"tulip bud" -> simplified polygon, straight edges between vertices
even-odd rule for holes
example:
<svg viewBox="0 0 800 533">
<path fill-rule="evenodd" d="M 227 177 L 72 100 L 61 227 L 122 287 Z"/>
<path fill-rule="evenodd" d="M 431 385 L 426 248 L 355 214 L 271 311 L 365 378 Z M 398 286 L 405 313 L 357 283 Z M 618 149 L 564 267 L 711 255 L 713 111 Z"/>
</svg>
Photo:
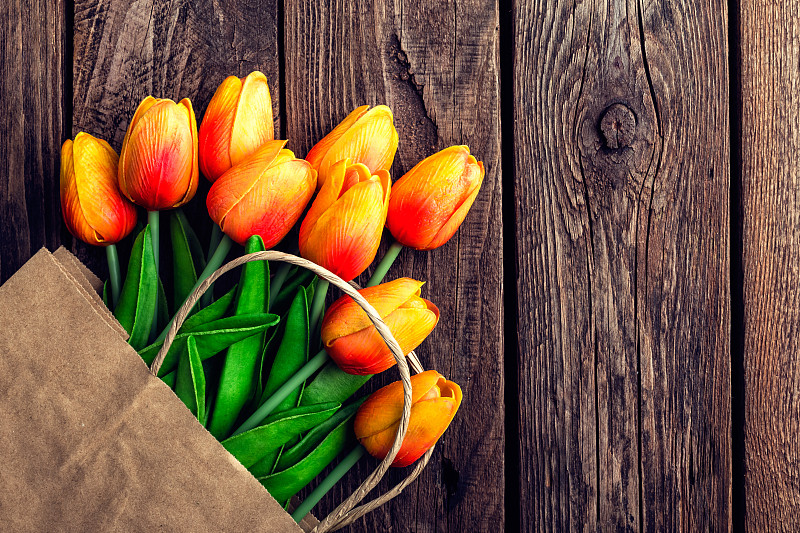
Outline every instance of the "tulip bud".
<svg viewBox="0 0 800 533">
<path fill-rule="evenodd" d="M 62 214 L 67 227 L 74 236 L 92 245 L 106 246 L 117 243 L 129 234 L 135 226 L 137 217 L 135 206 L 122 196 L 117 185 L 118 156 L 107 142 L 82 132 L 76 136 L 74 141 L 67 139 L 62 146 L 61 156 L 60 183 Z"/>
<path fill-rule="evenodd" d="M 401 467 L 410 465 L 435 444 L 447 428 L 454 417 L 462 401 L 462 391 L 456 383 L 447 380 L 436 371 L 430 370 L 411 376 L 412 394 L 412 402 L 409 423 L 405 438 L 392 466 Z M 371 395 L 359 409 L 354 420 L 354 429 L 357 438 L 370 454 L 381 460 L 386 457 L 394 442 L 401 420 L 404 402 L 404 393 L 401 381 L 397 381 L 380 389 Z"/>
<path fill-rule="evenodd" d="M 260 235 L 267 250 L 272 247 L 287 234 L 297 221 L 314 193 L 316 184 L 316 173 L 305 160 L 296 159 L 291 151 L 283 148 L 287 141 L 277 140 L 267 142 L 249 157 L 223 174 L 212 186 L 207 197 L 207 205 L 210 216 L 228 236 L 241 245 L 252 235 Z"/>
<path fill-rule="evenodd" d="M 198 186 L 197 133 L 194 111 L 188 98 L 177 104 L 170 99 L 158 99 L 148 96 L 138 107 L 126 133 L 120 156 L 119 183 L 122 193 L 132 201 L 150 211 L 155 211 L 178 207 L 189 201 L 194 195 Z"/>
<path fill-rule="evenodd" d="M 318 189 L 326 182 L 332 166 L 339 161 L 349 158 L 352 163 L 362 163 L 373 173 L 390 168 L 398 146 L 398 135 L 393 123 L 392 111 L 384 104 L 369 110 L 369 105 L 364 105 L 351 112 L 345 119 L 311 149 L 306 158 L 319 173 Z"/>
<path fill-rule="evenodd" d="M 263 73 L 256 71 L 241 79 L 235 76 L 227 77 L 218 88 L 208 106 L 199 129 L 199 162 L 201 172 L 213 183 L 228 169 L 242 161 L 265 143 L 274 139 L 272 102 L 266 78 Z"/>
<path fill-rule="evenodd" d="M 351 374 L 364 375 L 379 373 L 393 366 L 396 362 L 390 350 L 362 308 L 350 297 L 344 296 L 332 304 L 325 314 L 321 329 L 321 336 L 325 349 L 337 365 L 344 371 Z M 433 303 L 420 297 L 422 282 L 407 278 L 400 279 L 359 290 L 360 294 L 373 306 L 388 327 L 406 355 L 422 343 L 438 322 L 439 310 Z"/>
<path fill-rule="evenodd" d="M 378 170 L 374 176 L 364 164 L 350 164 L 349 159 L 335 163 L 330 172 L 330 179 L 325 183 L 301 225 L 299 237 L 300 254 L 305 258 L 326 268 L 346 281 L 350 281 L 364 271 L 373 261 L 377 252 L 385 222 L 392 180 L 386 170 Z"/>
<path fill-rule="evenodd" d="M 446 243 L 458 229 L 477 196 L 485 174 L 484 166 L 471 155 L 467 146 L 454 146 L 443 150 L 421 161 L 395 183 L 387 218 L 387 227 L 399 243 L 420 250 L 434 249 Z"/>
</svg>

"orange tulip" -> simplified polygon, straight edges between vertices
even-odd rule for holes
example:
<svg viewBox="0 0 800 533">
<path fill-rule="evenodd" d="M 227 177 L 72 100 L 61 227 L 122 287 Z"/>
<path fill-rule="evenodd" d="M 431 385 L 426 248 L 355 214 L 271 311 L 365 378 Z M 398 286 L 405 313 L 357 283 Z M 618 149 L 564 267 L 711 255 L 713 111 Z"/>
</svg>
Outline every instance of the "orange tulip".
<svg viewBox="0 0 800 533">
<path fill-rule="evenodd" d="M 318 189 L 322 187 L 327 180 L 332 166 L 339 161 L 348 158 L 354 163 L 362 163 L 373 173 L 390 168 L 398 146 L 398 135 L 393 123 L 392 111 L 383 104 L 370 110 L 368 105 L 364 105 L 351 112 L 345 119 L 311 149 L 306 158 L 319 173 Z"/>
<path fill-rule="evenodd" d="M 300 255 L 326 268 L 348 282 L 364 271 L 373 261 L 377 252 L 385 222 L 392 180 L 386 170 L 378 170 L 374 176 L 364 164 L 352 164 L 346 159 L 335 164 L 330 171 L 330 179 L 325 183 L 301 225 L 299 237 Z"/>
<path fill-rule="evenodd" d="M 410 465 L 435 444 L 447 428 L 454 417 L 462 401 L 462 391 L 456 383 L 447 380 L 435 370 L 430 370 L 411 376 L 412 394 L 412 403 L 408 429 L 404 440 L 392 466 L 401 467 Z M 397 381 L 380 389 L 371 395 L 359 409 L 354 419 L 354 429 L 357 438 L 370 454 L 381 460 L 386 457 L 394 442 L 400 423 L 404 402 L 402 381 Z"/>
<path fill-rule="evenodd" d="M 399 243 L 420 250 L 434 249 L 446 243 L 458 229 L 476 198 L 485 175 L 484 166 L 471 155 L 467 146 L 454 146 L 445 149 L 421 161 L 395 183 L 387 218 L 387 227 Z"/>
<path fill-rule="evenodd" d="M 67 227 L 74 236 L 92 245 L 106 246 L 117 243 L 129 234 L 135 226 L 137 217 L 135 206 L 122 196 L 117 185 L 118 156 L 107 142 L 82 132 L 76 136 L 74 141 L 67 139 L 62 146 L 61 156 L 60 183 L 62 214 Z"/>
<path fill-rule="evenodd" d="M 218 88 L 209 104 L 199 129 L 199 162 L 201 172 L 212 182 L 216 181 L 226 170 L 242 161 L 265 143 L 274 139 L 272 102 L 266 78 L 263 73 L 256 71 L 241 79 L 235 76 L 227 77 Z"/>
<path fill-rule="evenodd" d="M 249 157 L 223 174 L 212 186 L 207 197 L 207 205 L 210 216 L 230 238 L 242 245 L 252 234 L 261 236 L 267 249 L 278 243 L 296 223 L 314 193 L 316 184 L 316 173 L 306 161 L 295 158 L 291 151 L 283 148 L 287 141 L 277 140 L 267 142 Z"/>
<path fill-rule="evenodd" d="M 347 295 L 333 303 L 325 314 L 321 329 L 321 336 L 325 349 L 337 365 L 344 371 L 351 374 L 362 375 L 380 373 L 397 363 L 385 342 L 360 306 Z M 422 282 L 407 278 L 400 279 L 359 290 L 360 294 L 374 307 L 391 331 L 405 355 L 415 349 L 432 331 L 439 319 L 439 310 L 433 303 L 420 297 Z"/>
<path fill-rule="evenodd" d="M 189 201 L 194 195 L 198 186 L 197 133 L 194 111 L 188 98 L 177 104 L 170 99 L 158 99 L 148 96 L 138 107 L 126 133 L 120 156 L 119 183 L 122 193 L 132 201 L 150 211 L 155 211 L 178 207 Z"/>
</svg>

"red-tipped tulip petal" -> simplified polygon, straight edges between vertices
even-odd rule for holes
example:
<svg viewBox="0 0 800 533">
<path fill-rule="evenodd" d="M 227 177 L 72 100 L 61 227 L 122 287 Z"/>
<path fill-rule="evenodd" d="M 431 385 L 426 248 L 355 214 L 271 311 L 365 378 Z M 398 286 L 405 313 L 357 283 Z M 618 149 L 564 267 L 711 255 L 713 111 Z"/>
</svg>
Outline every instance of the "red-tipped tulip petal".
<svg viewBox="0 0 800 533">
<path fill-rule="evenodd" d="M 187 98 L 177 104 L 170 100 L 160 100 L 149 97 L 139 106 L 130 125 L 124 141 L 119 164 L 119 187 L 126 197 L 149 210 L 159 210 L 177 207 L 189 201 L 195 194 L 198 182 L 197 151 L 197 133 L 194 113 L 190 102 Z"/>
<path fill-rule="evenodd" d="M 477 161 L 466 146 L 453 146 L 429 157 L 419 163 L 395 183 L 387 218 L 387 228 L 400 243 L 421 250 L 433 249 L 447 242 L 459 227 L 476 198 L 485 174 L 483 164 Z"/>
</svg>

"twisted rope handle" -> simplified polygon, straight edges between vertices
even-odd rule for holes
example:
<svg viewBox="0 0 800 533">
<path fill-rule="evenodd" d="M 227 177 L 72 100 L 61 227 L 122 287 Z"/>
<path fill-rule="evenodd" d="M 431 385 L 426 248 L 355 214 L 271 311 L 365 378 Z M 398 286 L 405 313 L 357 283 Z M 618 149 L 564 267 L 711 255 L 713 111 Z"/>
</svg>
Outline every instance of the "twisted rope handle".
<svg viewBox="0 0 800 533">
<path fill-rule="evenodd" d="M 248 262 L 262 260 L 285 262 L 307 269 L 338 288 L 353 299 L 366 313 L 389 348 L 396 360 L 404 391 L 404 403 L 399 427 L 392 448 L 373 473 L 368 476 L 350 497 L 341 504 L 313 530 L 313 533 L 325 533 L 343 527 L 394 497 L 418 476 L 430 458 L 433 448 L 428 451 L 423 459 L 406 479 L 382 496 L 362 506 L 354 508 L 377 484 L 383 477 L 397 455 L 407 432 L 410 415 L 412 398 L 409 366 L 399 344 L 372 305 L 358 293 L 356 289 L 342 279 L 321 266 L 297 256 L 272 250 L 244 255 L 227 263 L 214 272 L 192 292 L 178 311 L 164 340 L 163 346 L 151 364 L 150 371 L 156 377 L 178 332 L 194 306 L 214 282 L 225 273 Z M 415 366 L 422 366 L 415 360 Z"/>
</svg>

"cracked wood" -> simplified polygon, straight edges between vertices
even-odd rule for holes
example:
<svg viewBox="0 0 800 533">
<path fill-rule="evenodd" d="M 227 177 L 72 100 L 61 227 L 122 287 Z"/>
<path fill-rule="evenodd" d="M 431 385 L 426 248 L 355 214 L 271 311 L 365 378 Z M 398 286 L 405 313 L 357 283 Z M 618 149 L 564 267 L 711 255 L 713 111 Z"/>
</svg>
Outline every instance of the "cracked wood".
<svg viewBox="0 0 800 533">
<path fill-rule="evenodd" d="M 466 144 L 487 169 L 482 189 L 463 226 L 448 244 L 430 253 L 405 250 L 387 278 L 406 276 L 427 281 L 422 294 L 436 303 L 442 313 L 438 326 L 418 351 L 424 367 L 435 369 L 462 386 L 465 401 L 422 476 L 396 499 L 352 525 L 347 531 L 412 531 L 419 533 L 446 531 L 494 532 L 504 529 L 503 427 L 501 181 L 499 164 L 498 11 L 494 1 L 401 2 L 327 1 L 287 2 L 285 15 L 287 132 L 292 148 L 302 155 L 359 104 L 387 104 L 392 108 L 401 143 L 391 172 L 395 180 L 422 159 L 452 144 Z M 375 468 L 375 461 L 363 461 L 322 503 L 317 514 L 323 515 L 346 497 L 355 483 Z M 391 469 L 382 490 L 400 481 L 408 472 Z M 369 384 L 374 388 L 398 377 L 391 369 Z"/>
<path fill-rule="evenodd" d="M 729 153 L 728 132 L 728 95 L 726 3 L 719 1 L 702 8 L 693 2 L 521 2 L 515 5 L 514 117 L 518 259 L 520 389 L 521 523 L 523 531 L 610 530 L 644 531 L 730 529 L 730 484 L 731 480 L 728 219 Z M 623 143 L 610 142 L 602 131 L 604 114 L 622 104 L 632 112 L 636 126 Z M 627 128 L 624 119 L 605 127 Z"/>
<path fill-rule="evenodd" d="M 800 184 L 797 177 L 800 166 L 800 96 L 798 92 L 800 52 L 797 47 L 797 14 L 800 4 L 797 0 L 777 3 L 749 0 L 741 2 L 739 37 L 741 65 L 741 197 L 742 229 L 744 397 L 745 522 L 747 531 L 793 532 L 800 530 L 800 375 L 800 330 L 797 325 L 800 314 L 800 269 Z"/>
</svg>

